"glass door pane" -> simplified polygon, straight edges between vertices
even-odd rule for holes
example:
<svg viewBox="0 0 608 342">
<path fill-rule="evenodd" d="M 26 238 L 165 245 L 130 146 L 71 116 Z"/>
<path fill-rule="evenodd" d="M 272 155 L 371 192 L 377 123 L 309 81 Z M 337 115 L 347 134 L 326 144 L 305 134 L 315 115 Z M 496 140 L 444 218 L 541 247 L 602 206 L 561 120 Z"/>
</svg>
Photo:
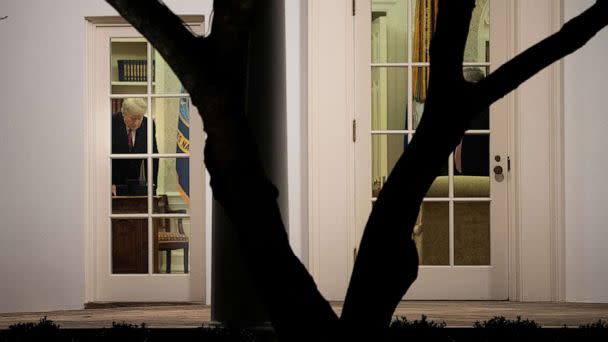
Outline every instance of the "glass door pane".
<svg viewBox="0 0 608 342">
<path fill-rule="evenodd" d="M 491 265 L 490 240 L 490 201 L 473 201 L 471 202 L 458 202 L 454 204 L 454 265 Z"/>
<path fill-rule="evenodd" d="M 110 72 L 111 90 L 112 94 L 145 94 L 147 91 L 147 77 L 148 73 L 147 44 L 143 38 L 111 38 Z"/>
<path fill-rule="evenodd" d="M 437 265 L 450 266 L 450 257 L 449 202 L 444 201 L 440 202 L 428 201 L 423 203 L 419 214 L 417 234 L 414 234 L 414 240 L 418 248 L 419 260 L 420 265 Z"/>
<path fill-rule="evenodd" d="M 185 94 L 186 92 L 178 78 L 157 50 L 153 50 L 152 57 L 152 68 L 153 70 L 152 75 L 154 82 L 154 94 Z"/>
<path fill-rule="evenodd" d="M 465 46 L 464 63 L 490 63 L 490 0 L 477 0 L 475 8 L 472 15 L 467 42 Z"/>
<path fill-rule="evenodd" d="M 396 131 L 405 130 L 409 129 L 407 117 L 408 83 L 408 69 L 405 67 L 378 67 L 372 67 L 372 130 L 377 131 L 391 130 Z"/>
<path fill-rule="evenodd" d="M 372 1 L 372 63 L 402 63 L 407 62 L 408 58 L 409 45 L 406 38 L 409 30 L 409 0 L 397 0 L 395 1 Z"/>
</svg>

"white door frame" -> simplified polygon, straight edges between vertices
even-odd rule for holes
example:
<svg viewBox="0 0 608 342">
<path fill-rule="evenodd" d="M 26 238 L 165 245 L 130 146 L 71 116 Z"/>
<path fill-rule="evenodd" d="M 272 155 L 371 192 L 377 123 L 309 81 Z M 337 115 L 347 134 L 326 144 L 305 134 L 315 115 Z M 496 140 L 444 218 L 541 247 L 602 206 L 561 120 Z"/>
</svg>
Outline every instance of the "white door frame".
<svg viewBox="0 0 608 342">
<path fill-rule="evenodd" d="M 356 180 L 367 182 L 372 178 L 353 168 L 354 153 L 351 140 L 352 122 L 359 114 L 355 108 L 370 108 L 369 96 L 354 96 L 369 93 L 368 87 L 354 89 L 354 68 L 369 67 L 369 61 L 356 61 L 353 56 L 369 54 L 370 40 L 356 32 L 356 21 L 366 21 L 369 26 L 370 0 L 341 0 L 337 1 L 308 1 L 308 123 L 310 270 L 321 291 L 328 299 L 339 300 L 344 298 L 347 282 L 338 278 L 349 276 L 352 268 L 352 253 L 358 244 L 349 227 L 368 218 L 355 208 L 353 187 Z M 509 152 L 512 167 L 509 191 L 509 299 L 517 301 L 557 301 L 565 299 L 564 257 L 563 136 L 562 72 L 561 64 L 556 64 L 534 77 L 507 98 L 509 126 Z M 513 57 L 532 43 L 561 27 L 561 3 L 550 0 L 527 1 L 513 0 L 508 6 L 505 26 L 508 31 L 508 58 Z M 366 120 L 357 120 L 357 132 L 370 131 Z M 357 15 L 353 16 L 352 3 L 356 6 Z"/>
<path fill-rule="evenodd" d="M 309 236 L 309 270 L 322 294 L 329 300 L 343 300 L 352 268 L 355 234 L 351 228 L 355 225 L 355 191 L 354 150 L 352 142 L 352 123 L 355 105 L 354 73 L 354 28 L 352 16 L 352 4 L 350 0 L 337 0 L 335 1 L 308 1 L 308 116 Z M 370 45 L 363 43 L 369 55 Z M 370 102 L 368 95 L 362 101 Z"/>
<path fill-rule="evenodd" d="M 449 187 L 445 198 L 439 201 L 447 207 L 449 219 L 449 245 L 448 249 L 450 257 L 447 265 L 421 265 L 418 278 L 409 290 L 405 298 L 422 300 L 427 299 L 456 300 L 470 299 L 481 300 L 503 300 L 508 298 L 508 263 L 507 190 L 510 176 L 499 182 L 489 175 L 488 180 L 492 192 L 485 199 L 477 198 L 469 199 L 455 195 L 453 186 Z M 458 206 L 470 201 L 481 202 L 490 206 L 491 231 L 490 236 L 490 265 L 457 265 L 454 259 L 456 221 L 454 215 Z M 491 106 L 490 131 L 490 152 L 503 158 L 499 162 L 487 156 L 490 168 L 499 165 L 507 169 L 508 116 L 505 101 L 501 100 Z M 370 167 L 368 153 L 374 130 L 361 129 L 356 145 L 356 157 L 355 170 L 367 173 Z M 491 32 L 492 50 L 490 54 L 492 69 L 501 64 L 507 57 L 505 39 L 506 31 L 497 29 L 497 24 Z M 491 23 L 503 23 L 506 16 L 506 0 L 492 1 L 492 10 L 489 14 Z M 393 11 L 399 12 L 415 3 L 388 4 L 384 2 L 378 4 L 374 3 L 371 9 L 389 13 Z M 371 212 L 371 199 L 369 195 L 357 197 L 357 212 L 364 214 Z M 364 37 L 370 34 L 369 16 L 361 12 L 360 16 L 366 16 L 369 20 L 355 20 Z M 367 108 L 358 107 L 357 114 L 361 114 L 362 126 L 367 124 L 373 116 Z M 370 72 L 369 62 L 361 61 L 357 69 L 357 75 L 363 77 Z M 413 85 L 411 69 L 403 65 L 398 69 L 408 73 L 407 92 L 411 94 Z M 412 31 L 414 26 L 412 18 L 414 10 L 411 6 L 407 12 L 410 16 L 408 31 Z M 360 190 L 369 193 L 369 180 L 357 183 L 357 187 L 368 188 Z M 410 56 L 405 56 L 404 62 L 413 60 L 411 42 L 409 42 Z M 365 79 L 356 87 L 369 88 L 370 83 Z M 365 226 L 367 217 L 357 223 L 357 229 Z M 426 205 L 430 206 L 435 198 L 425 198 Z M 363 88 L 357 97 L 367 96 L 369 89 L 365 93 Z M 386 129 L 376 126 L 376 133 L 381 132 Z M 367 59 L 366 55 L 358 56 L 354 58 Z M 471 63 L 476 67 L 486 63 Z M 362 37 L 358 35 L 356 42 L 362 41 Z M 413 109 L 413 103 L 409 102 L 408 107 Z M 408 117 L 409 127 L 414 126 Z M 387 64 L 377 60 L 382 66 Z M 377 138 L 384 136 L 376 134 Z"/>
<path fill-rule="evenodd" d="M 509 295 L 511 300 L 522 301 L 565 301 L 565 256 L 564 187 L 564 160 L 563 63 L 558 62 L 541 72 L 518 88 L 509 99 L 509 125 L 512 129 L 510 147 L 514 181 L 510 190 L 510 267 Z M 528 47 L 559 29 L 563 23 L 562 10 L 562 1 L 544 0 L 529 1 L 513 0 L 508 10 L 509 54 L 514 56 Z"/>
<path fill-rule="evenodd" d="M 97 132 L 96 119 L 91 115 L 97 110 L 96 99 L 95 81 L 96 77 L 105 77 L 96 75 L 96 68 L 93 55 L 96 33 L 99 28 L 111 26 L 116 27 L 130 27 L 121 17 L 88 17 L 86 21 L 85 77 L 86 91 L 84 95 L 85 133 L 85 185 L 85 303 L 98 301 L 104 298 L 100 297 L 99 279 L 97 270 L 99 266 L 97 243 L 97 231 L 96 226 L 99 221 L 100 198 L 108 196 L 101 193 L 95 181 L 99 179 L 99 161 L 97 157 L 101 156 L 104 149 L 102 144 L 104 140 Z M 205 231 L 202 236 L 195 235 L 190 238 L 202 239 L 202 251 L 191 251 L 191 268 L 202 269 L 202 279 L 194 281 L 194 287 L 189 289 L 196 292 L 195 297 L 201 298 L 207 305 L 210 298 L 210 271 L 211 242 L 210 233 L 211 217 L 209 208 L 211 204 L 208 198 L 210 194 L 209 186 L 206 182 L 209 177 L 205 174 L 201 177 L 191 177 L 191 188 L 203 189 L 203 196 L 207 195 L 206 198 L 197 199 L 194 204 L 201 203 L 200 208 L 191 208 L 191 219 L 196 217 L 203 223 Z M 192 135 L 191 140 L 191 155 L 202 155 L 203 144 L 202 137 Z M 182 16 L 184 22 L 191 23 L 202 28 L 203 16 Z M 191 125 L 200 126 L 200 117 L 194 107 Z M 191 162 L 191 170 L 196 167 Z M 198 159 L 192 157 L 192 162 Z M 195 179 L 200 178 L 201 183 Z"/>
</svg>

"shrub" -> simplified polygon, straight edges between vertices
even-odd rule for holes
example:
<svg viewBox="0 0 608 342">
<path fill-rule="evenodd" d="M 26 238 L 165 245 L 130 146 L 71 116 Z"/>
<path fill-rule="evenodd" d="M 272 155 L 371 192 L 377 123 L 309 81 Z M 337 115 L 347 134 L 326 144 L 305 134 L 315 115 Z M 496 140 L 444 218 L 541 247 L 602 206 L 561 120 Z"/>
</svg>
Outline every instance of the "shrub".
<svg viewBox="0 0 608 342">
<path fill-rule="evenodd" d="M 50 320 L 47 319 L 47 316 L 42 317 L 38 323 L 20 323 L 9 326 L 9 329 L 5 332 L 5 336 L 3 340 L 8 341 L 22 342 L 39 341 L 68 341 L 63 335 L 59 325 Z"/>
<path fill-rule="evenodd" d="M 585 329 L 608 329 L 608 322 L 601 319 L 597 320 L 599 321 L 592 323 L 578 326 L 580 327 L 578 328 Z"/>
<path fill-rule="evenodd" d="M 420 320 L 409 321 L 405 316 L 401 316 L 397 317 L 391 322 L 387 336 L 388 341 L 402 341 L 417 340 L 424 341 L 453 341 L 443 329 L 447 325 L 443 321 L 439 323 L 431 320 L 428 320 L 426 315 L 422 315 Z"/>
</svg>

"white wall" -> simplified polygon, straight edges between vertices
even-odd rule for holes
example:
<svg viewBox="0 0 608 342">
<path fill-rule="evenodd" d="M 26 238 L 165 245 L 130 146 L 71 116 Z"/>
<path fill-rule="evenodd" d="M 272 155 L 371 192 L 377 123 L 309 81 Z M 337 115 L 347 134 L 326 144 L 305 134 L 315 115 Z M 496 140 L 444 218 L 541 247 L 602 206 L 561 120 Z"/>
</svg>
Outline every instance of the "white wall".
<svg viewBox="0 0 608 342">
<path fill-rule="evenodd" d="M 0 22 L 0 173 L 3 184 L 0 209 L 0 312 L 67 309 L 83 308 L 85 289 L 85 229 L 84 204 L 85 199 L 84 108 L 85 77 L 84 72 L 85 50 L 85 16 L 117 15 L 103 0 L 63 0 L 59 1 L 3 0 L 0 9 L 0 17 L 9 16 Z M 164 0 L 178 14 L 209 14 L 212 0 Z"/>
<path fill-rule="evenodd" d="M 584 47 L 565 60 L 564 100 L 565 104 L 565 209 L 566 235 L 566 300 L 581 302 L 608 302 L 608 237 L 608 180 L 606 170 L 608 170 L 608 141 L 606 137 L 608 130 L 608 108 L 605 103 L 608 92 L 608 68 L 606 64 L 608 57 L 608 29 L 604 29 Z M 595 2 L 590 0 L 564 0 L 564 13 L 566 19 L 571 18 Z"/>
</svg>

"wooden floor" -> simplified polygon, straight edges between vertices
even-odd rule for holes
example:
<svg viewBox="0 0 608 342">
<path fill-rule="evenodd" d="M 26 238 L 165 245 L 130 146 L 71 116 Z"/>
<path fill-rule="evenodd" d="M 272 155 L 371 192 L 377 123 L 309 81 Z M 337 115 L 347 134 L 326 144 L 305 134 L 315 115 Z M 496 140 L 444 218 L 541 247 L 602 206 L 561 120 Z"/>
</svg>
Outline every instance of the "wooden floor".
<svg viewBox="0 0 608 342">
<path fill-rule="evenodd" d="M 425 314 L 430 320 L 445 321 L 449 327 L 471 327 L 475 321 L 483 321 L 499 315 L 515 319 L 518 315 L 524 318 L 531 319 L 545 327 L 575 326 L 595 322 L 600 319 L 608 320 L 608 304 L 552 303 L 483 302 L 471 301 L 464 302 L 446 301 L 409 301 L 401 303 L 395 312 L 395 316 L 406 316 L 409 320 L 420 319 L 421 314 Z M 110 327 L 112 322 L 138 324 L 145 322 L 150 328 L 176 328 L 199 327 L 205 322 L 210 322 L 210 307 L 203 305 L 164 305 L 158 306 L 117 307 L 79 310 L 25 313 L 0 314 L 0 329 L 6 329 L 9 325 L 21 322 L 36 322 L 42 317 L 46 316 L 64 328 L 93 328 Z M 338 314 L 341 309 L 341 303 L 331 304 Z"/>
</svg>

